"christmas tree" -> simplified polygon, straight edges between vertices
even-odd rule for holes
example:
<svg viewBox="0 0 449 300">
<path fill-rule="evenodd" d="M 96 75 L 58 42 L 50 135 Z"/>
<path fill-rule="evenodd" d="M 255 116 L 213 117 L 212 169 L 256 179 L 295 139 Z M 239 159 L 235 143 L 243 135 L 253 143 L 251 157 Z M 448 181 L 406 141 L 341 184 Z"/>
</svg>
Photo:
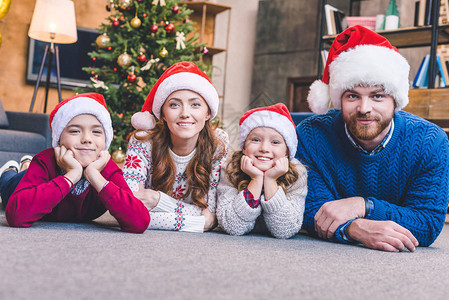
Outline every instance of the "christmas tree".
<svg viewBox="0 0 449 300">
<path fill-rule="evenodd" d="M 92 59 L 92 65 L 82 69 L 91 74 L 91 86 L 76 89 L 76 93 L 95 92 L 104 95 L 111 115 L 114 132 L 114 138 L 110 148 L 111 152 L 120 148 L 125 151 L 127 146 L 127 136 L 133 129 L 131 125 L 131 116 L 140 110 L 150 90 L 162 73 L 171 65 L 180 61 L 194 61 L 202 69 L 207 71 L 208 67 L 202 63 L 201 56 L 207 53 L 207 48 L 196 43 L 198 37 L 194 32 L 193 22 L 189 21 L 189 16 L 193 11 L 179 5 L 179 0 L 109 0 L 106 9 L 112 13 L 98 28 L 100 34 L 95 43 L 96 51 L 88 53 Z"/>
</svg>

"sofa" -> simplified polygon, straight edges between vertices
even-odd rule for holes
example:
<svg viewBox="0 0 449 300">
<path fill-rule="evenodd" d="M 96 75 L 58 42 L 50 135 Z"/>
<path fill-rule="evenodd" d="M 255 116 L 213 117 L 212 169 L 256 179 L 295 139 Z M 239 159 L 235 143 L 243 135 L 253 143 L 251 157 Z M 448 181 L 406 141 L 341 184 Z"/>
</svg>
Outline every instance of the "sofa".
<svg viewBox="0 0 449 300">
<path fill-rule="evenodd" d="M 51 132 L 49 126 L 49 114 L 5 111 L 2 103 L 0 99 L 0 166 L 9 160 L 14 160 L 19 161 L 21 157 L 27 154 L 32 155 L 36 154 L 43 150 L 51 147 Z"/>
</svg>

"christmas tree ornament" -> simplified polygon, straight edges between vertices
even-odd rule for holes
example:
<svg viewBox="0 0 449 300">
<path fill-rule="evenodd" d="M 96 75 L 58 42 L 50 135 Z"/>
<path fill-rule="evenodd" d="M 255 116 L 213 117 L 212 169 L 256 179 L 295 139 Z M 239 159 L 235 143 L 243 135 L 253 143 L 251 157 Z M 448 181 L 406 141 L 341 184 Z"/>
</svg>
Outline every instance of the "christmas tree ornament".
<svg viewBox="0 0 449 300">
<path fill-rule="evenodd" d="M 206 47 L 204 47 L 202 51 L 204 55 L 205 54 L 208 54 L 209 52 L 208 48 Z"/>
<path fill-rule="evenodd" d="M 175 25 L 173 23 L 169 23 L 169 24 L 164 27 L 164 28 L 166 31 L 166 32 L 170 34 L 174 32 L 175 28 Z"/>
<path fill-rule="evenodd" d="M 89 73 L 91 73 L 91 75 L 95 75 L 95 71 L 93 70 Z"/>
<path fill-rule="evenodd" d="M 96 44 L 98 48 L 102 49 L 107 48 L 111 41 L 109 35 L 108 37 L 107 33 L 103 33 L 103 34 L 98 36 L 96 40 Z"/>
<path fill-rule="evenodd" d="M 11 0 L 0 0 L 0 19 L 2 19 L 8 12 L 10 8 L 11 2 Z"/>
<path fill-rule="evenodd" d="M 142 15 L 143 17 L 147 17 L 147 13 L 143 13 Z"/>
<path fill-rule="evenodd" d="M 152 65 L 158 63 L 160 59 L 158 58 L 154 59 L 152 56 L 151 59 L 147 62 L 145 66 L 140 69 L 141 71 L 145 71 L 150 69 Z"/>
<path fill-rule="evenodd" d="M 184 42 L 185 40 L 185 36 L 184 32 L 176 32 L 176 43 L 177 41 L 176 48 L 178 50 L 187 48 L 186 47 Z"/>
<path fill-rule="evenodd" d="M 92 86 L 95 88 L 101 88 L 107 90 L 109 89 L 108 86 L 107 87 L 103 81 L 98 80 L 98 76 L 95 76 L 95 79 L 94 77 L 90 77 L 91 83 L 92 81 Z"/>
<path fill-rule="evenodd" d="M 116 18 L 115 18 L 112 23 L 113 27 L 118 27 L 120 25 L 120 21 Z"/>
<path fill-rule="evenodd" d="M 173 10 L 173 14 L 174 12 L 176 14 L 180 12 L 179 8 L 176 4 L 173 8 L 172 12 Z"/>
<path fill-rule="evenodd" d="M 128 74 L 127 78 L 128 82 L 133 83 L 136 81 L 137 77 L 134 73 L 130 73 L 132 74 Z"/>
<path fill-rule="evenodd" d="M 188 19 L 184 19 L 183 22 L 185 23 L 189 23 L 191 21 Z"/>
<path fill-rule="evenodd" d="M 110 46 L 107 48 L 110 52 L 112 49 L 112 47 Z"/>
<path fill-rule="evenodd" d="M 145 62 L 147 59 L 146 55 L 141 52 L 139 56 L 136 58 L 141 62 Z"/>
<path fill-rule="evenodd" d="M 165 0 L 153 0 L 152 4 L 154 5 L 158 5 L 158 2 L 160 6 L 166 6 Z"/>
<path fill-rule="evenodd" d="M 95 61 L 98 59 L 96 57 L 92 57 L 92 60 Z"/>
<path fill-rule="evenodd" d="M 119 3 L 119 7 L 122 9 L 127 9 L 131 6 L 132 2 L 132 0 L 120 0 Z"/>
<path fill-rule="evenodd" d="M 118 164 L 120 164 L 124 162 L 125 160 L 125 155 L 120 146 L 118 149 L 112 152 L 111 157 L 114 162 Z"/>
<path fill-rule="evenodd" d="M 141 21 L 137 16 L 135 17 L 130 21 L 130 25 L 134 28 L 139 28 L 141 25 Z"/>
<path fill-rule="evenodd" d="M 120 20 L 123 21 L 125 21 L 125 16 L 121 15 L 123 16 L 120 16 Z"/>
<path fill-rule="evenodd" d="M 158 25 L 154 24 L 151 26 L 151 31 L 152 33 L 156 33 L 157 32 L 159 28 Z"/>
<path fill-rule="evenodd" d="M 118 65 L 122 67 L 122 68 L 126 68 L 131 65 L 132 61 L 132 56 L 128 54 L 126 53 L 128 52 L 125 52 L 119 56 L 117 60 Z"/>
<path fill-rule="evenodd" d="M 163 47 L 163 48 L 159 53 L 159 54 L 162 58 L 166 58 L 168 55 L 169 54 L 165 47 Z"/>
<path fill-rule="evenodd" d="M 166 22 L 163 20 L 161 20 L 160 23 L 160 25 L 164 26 L 165 24 L 166 26 Z"/>
</svg>

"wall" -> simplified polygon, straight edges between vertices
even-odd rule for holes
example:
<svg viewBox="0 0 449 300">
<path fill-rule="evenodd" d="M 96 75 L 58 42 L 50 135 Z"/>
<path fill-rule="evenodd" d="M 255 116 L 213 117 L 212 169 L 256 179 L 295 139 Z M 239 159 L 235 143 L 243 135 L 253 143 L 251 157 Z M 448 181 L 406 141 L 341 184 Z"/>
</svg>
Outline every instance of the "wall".
<svg viewBox="0 0 449 300">
<path fill-rule="evenodd" d="M 220 117 L 226 130 L 230 136 L 231 148 L 238 149 L 238 127 L 239 119 L 248 108 L 250 103 L 250 99 L 254 49 L 255 45 L 257 15 L 258 7 L 258 0 L 220 0 L 216 3 L 232 6 L 229 33 L 228 49 L 226 53 L 221 53 L 214 56 L 213 61 L 214 68 L 212 76 L 213 83 L 224 97 L 221 101 Z M 217 15 L 216 23 L 214 44 L 219 47 L 225 47 L 226 43 L 228 16 L 226 12 Z"/>
<path fill-rule="evenodd" d="M 35 0 L 13 0 L 9 12 L 0 22 L 0 31 L 3 37 L 3 41 L 0 50 L 0 97 L 6 110 L 19 111 L 28 111 L 34 91 L 34 85 L 27 85 L 25 80 L 28 40 L 27 34 L 29 26 L 34 8 Z M 106 1 L 102 0 L 74 0 L 77 25 L 84 27 L 96 28 L 102 20 L 110 14 L 105 9 Z M 43 112 L 43 106 L 45 95 L 45 88 L 40 86 L 33 111 Z M 51 110 L 58 102 L 58 94 L 56 89 L 50 89 L 48 102 L 48 107 L 47 111 Z M 62 90 L 62 97 L 65 98 L 75 94 L 70 90 Z"/>
</svg>

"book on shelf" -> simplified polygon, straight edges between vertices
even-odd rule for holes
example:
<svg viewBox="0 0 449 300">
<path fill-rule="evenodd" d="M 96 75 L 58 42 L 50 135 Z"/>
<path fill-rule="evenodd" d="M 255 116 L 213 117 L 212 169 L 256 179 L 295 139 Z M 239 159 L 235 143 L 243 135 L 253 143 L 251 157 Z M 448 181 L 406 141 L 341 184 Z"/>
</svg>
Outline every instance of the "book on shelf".
<svg viewBox="0 0 449 300">
<path fill-rule="evenodd" d="M 421 63 L 412 85 L 414 87 L 421 88 L 428 87 L 429 77 L 429 72 L 430 54 L 427 54 L 423 59 Z M 447 62 L 442 63 L 440 56 L 436 56 L 436 60 L 438 71 L 436 75 L 435 82 L 437 83 L 436 87 L 446 87 L 449 81 L 447 67 Z"/>
<path fill-rule="evenodd" d="M 428 70 L 429 64 L 430 56 L 428 53 L 423 59 L 416 75 L 413 83 L 413 87 L 424 87 L 426 77 L 427 77 Z"/>
<path fill-rule="evenodd" d="M 346 24 L 345 17 L 345 13 L 342 11 L 326 3 L 325 8 L 325 17 L 326 21 L 327 35 L 335 35 L 345 30 L 347 26 Z"/>
</svg>

